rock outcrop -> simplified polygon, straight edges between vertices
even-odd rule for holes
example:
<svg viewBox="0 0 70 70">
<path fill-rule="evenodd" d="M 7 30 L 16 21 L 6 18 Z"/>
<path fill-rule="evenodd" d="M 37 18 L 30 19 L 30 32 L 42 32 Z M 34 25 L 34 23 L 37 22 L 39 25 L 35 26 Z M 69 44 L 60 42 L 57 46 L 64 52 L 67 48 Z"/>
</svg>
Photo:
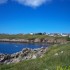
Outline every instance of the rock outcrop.
<svg viewBox="0 0 70 70">
<path fill-rule="evenodd" d="M 32 39 L 27 39 L 29 40 L 25 39 L 10 39 L 12 40 L 8 39 L 0 39 L 0 42 L 13 42 L 26 43 L 61 43 L 59 44 L 64 43 L 68 42 L 67 41 L 66 39 L 56 38 L 52 37 L 54 38 L 48 38 L 38 39 L 40 38 Z"/>
<path fill-rule="evenodd" d="M 42 48 L 34 49 L 30 49 L 28 48 L 22 49 L 22 51 L 12 54 L 0 54 L 0 63 L 10 64 L 11 63 L 16 63 L 20 62 L 24 60 L 35 59 L 41 57 L 43 57 L 44 53 L 46 53 L 47 49 L 47 47 L 43 48 L 45 47 L 40 47 Z"/>
</svg>

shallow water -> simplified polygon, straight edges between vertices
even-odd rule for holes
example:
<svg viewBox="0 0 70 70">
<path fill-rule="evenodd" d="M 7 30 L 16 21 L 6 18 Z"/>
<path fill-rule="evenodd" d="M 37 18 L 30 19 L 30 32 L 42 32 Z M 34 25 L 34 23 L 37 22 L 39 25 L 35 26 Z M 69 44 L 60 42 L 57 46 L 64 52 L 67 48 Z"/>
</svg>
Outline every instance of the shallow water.
<svg viewBox="0 0 70 70">
<path fill-rule="evenodd" d="M 0 42 L 0 53 L 8 54 L 12 54 L 20 51 L 24 48 L 31 48 L 29 49 L 39 48 L 43 46 L 43 47 L 47 47 L 42 44 L 33 44 L 27 43 L 29 44 L 25 43 L 6 43 L 2 42 L 4 43 Z"/>
</svg>

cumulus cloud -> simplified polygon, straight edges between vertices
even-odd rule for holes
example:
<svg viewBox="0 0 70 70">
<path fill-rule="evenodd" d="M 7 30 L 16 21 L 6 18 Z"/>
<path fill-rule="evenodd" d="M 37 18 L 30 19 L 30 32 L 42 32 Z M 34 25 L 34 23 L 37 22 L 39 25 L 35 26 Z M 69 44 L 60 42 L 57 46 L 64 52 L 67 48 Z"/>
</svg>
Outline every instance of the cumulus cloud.
<svg viewBox="0 0 70 70">
<path fill-rule="evenodd" d="M 9 0 L 0 0 L 0 4 L 3 4 L 7 2 Z"/>
<path fill-rule="evenodd" d="M 28 6 L 33 7 L 33 8 L 38 7 L 47 2 L 52 1 L 50 0 L 14 0 L 21 4 Z"/>
</svg>

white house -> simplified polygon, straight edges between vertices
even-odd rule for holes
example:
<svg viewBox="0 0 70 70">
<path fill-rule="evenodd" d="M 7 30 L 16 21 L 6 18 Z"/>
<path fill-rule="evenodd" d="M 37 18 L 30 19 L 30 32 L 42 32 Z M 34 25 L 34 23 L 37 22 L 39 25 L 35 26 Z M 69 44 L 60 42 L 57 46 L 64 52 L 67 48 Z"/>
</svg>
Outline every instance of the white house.
<svg viewBox="0 0 70 70">
<path fill-rule="evenodd" d="M 69 35 L 68 34 L 62 33 L 61 32 L 61 36 L 65 37 Z"/>
<path fill-rule="evenodd" d="M 30 33 L 30 35 L 33 35 L 35 33 Z"/>
</svg>

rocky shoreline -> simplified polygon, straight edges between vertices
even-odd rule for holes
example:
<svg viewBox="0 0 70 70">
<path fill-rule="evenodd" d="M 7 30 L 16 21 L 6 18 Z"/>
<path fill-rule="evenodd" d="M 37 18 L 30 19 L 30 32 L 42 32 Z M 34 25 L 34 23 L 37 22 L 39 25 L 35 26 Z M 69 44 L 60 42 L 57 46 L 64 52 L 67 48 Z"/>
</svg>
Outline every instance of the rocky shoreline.
<svg viewBox="0 0 70 70">
<path fill-rule="evenodd" d="M 0 54 L 0 64 L 7 64 L 20 62 L 24 60 L 37 59 L 35 58 L 43 57 L 43 56 L 47 51 L 47 47 L 43 47 L 35 49 L 30 49 L 28 48 L 22 49 L 22 51 L 12 54 Z M 12 42 L 25 43 L 41 43 L 54 44 L 67 44 L 65 43 L 69 42 L 64 39 L 58 39 L 60 38 L 56 39 L 55 38 L 51 38 L 47 39 L 49 38 L 41 39 L 37 38 L 35 39 L 31 40 L 33 39 L 28 40 L 26 39 L 0 39 L 0 42 Z"/>
<path fill-rule="evenodd" d="M 67 43 L 67 40 L 65 39 L 59 38 L 55 39 L 57 38 L 47 38 L 41 39 L 37 38 L 35 39 L 0 39 L 0 42 L 9 42 L 22 43 L 53 43 L 62 44 Z"/>
<path fill-rule="evenodd" d="M 40 48 L 34 49 L 30 49 L 28 48 L 22 49 L 22 51 L 12 54 L 0 54 L 0 64 L 8 64 L 22 62 L 20 61 L 33 59 L 44 57 L 43 56 L 46 52 L 48 47 L 44 47 L 46 48 L 42 47 Z"/>
</svg>

